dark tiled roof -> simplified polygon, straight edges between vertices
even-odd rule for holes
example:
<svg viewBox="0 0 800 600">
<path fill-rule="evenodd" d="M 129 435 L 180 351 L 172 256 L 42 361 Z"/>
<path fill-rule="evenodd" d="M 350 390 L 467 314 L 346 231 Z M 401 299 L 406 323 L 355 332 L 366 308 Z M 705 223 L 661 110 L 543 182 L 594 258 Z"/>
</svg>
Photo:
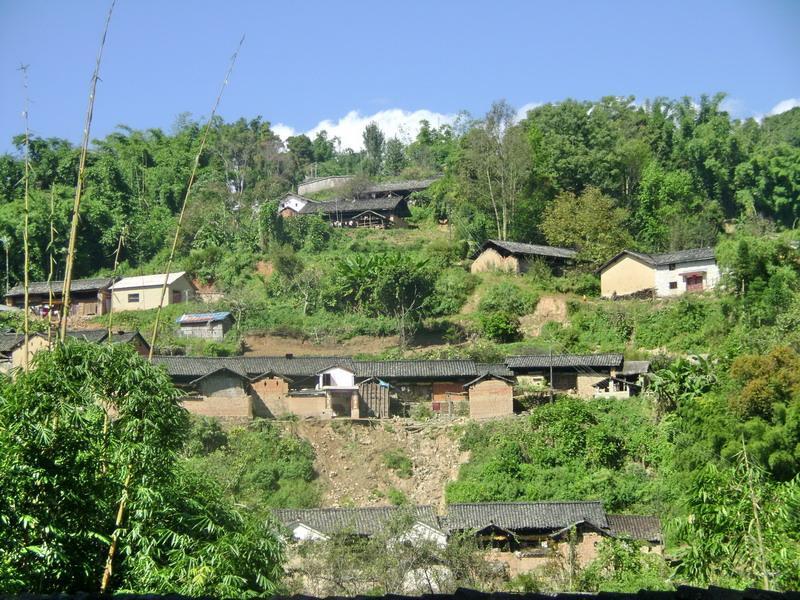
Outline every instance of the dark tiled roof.
<svg viewBox="0 0 800 600">
<path fill-rule="evenodd" d="M 476 530 L 480 531 L 492 525 L 509 531 L 530 530 L 559 530 L 583 521 L 588 522 L 601 529 L 609 529 L 609 524 L 601 502 L 597 501 L 587 502 L 535 502 L 449 504 L 448 509 L 447 526 L 450 531 Z"/>
<path fill-rule="evenodd" d="M 431 179 L 413 180 L 409 180 L 376 184 L 368 187 L 359 193 L 364 194 L 399 192 L 409 192 L 420 191 L 426 189 L 439 179 L 437 178 L 429 178 Z"/>
<path fill-rule="evenodd" d="M 505 363 L 475 363 L 475 368 L 478 375 L 483 375 L 487 373 L 493 375 L 506 378 L 513 378 L 514 374 Z"/>
<path fill-rule="evenodd" d="M 679 251 L 675 251 L 666 253 L 654 254 L 643 253 L 630 250 L 624 250 L 609 260 L 597 269 L 598 272 L 603 270 L 615 262 L 622 256 L 627 255 L 637 258 L 646 264 L 654 267 L 691 262 L 697 262 L 715 259 L 715 252 L 714 248 L 697 248 Z"/>
<path fill-rule="evenodd" d="M 635 540 L 643 540 L 656 543 L 660 543 L 662 539 L 660 520 L 654 516 L 632 515 L 616 515 L 610 514 L 606 516 L 612 532 L 615 536 L 621 536 L 628 537 Z"/>
<path fill-rule="evenodd" d="M 357 535 L 370 536 L 380 533 L 393 518 L 400 518 L 407 509 L 416 522 L 422 522 L 436 529 L 440 528 L 439 522 L 431 506 L 415 506 L 410 508 L 390 507 L 341 508 L 315 509 L 274 509 L 273 513 L 279 521 L 288 527 L 301 523 L 319 532 L 327 535 L 342 532 L 351 533 Z"/>
<path fill-rule="evenodd" d="M 321 214 L 334 215 L 338 213 L 355 214 L 367 211 L 394 211 L 406 214 L 408 210 L 405 200 L 398 196 L 390 196 L 371 199 L 344 199 L 330 200 L 322 202 L 310 201 L 300 210 L 300 214 Z"/>
<path fill-rule="evenodd" d="M 20 333 L 0 333 L 0 352 L 11 352 L 20 344 L 24 341 L 24 335 Z"/>
<path fill-rule="evenodd" d="M 108 289 L 114 281 L 114 278 L 107 278 L 79 279 L 73 280 L 71 286 L 71 292 L 77 292 L 96 291 Z M 48 294 L 51 286 L 55 296 L 60 295 L 63 289 L 64 281 L 54 281 L 49 284 L 46 282 L 31 282 L 29 285 L 29 294 Z M 24 296 L 23 284 L 19 284 L 9 289 L 6 295 L 7 297 Z"/>
<path fill-rule="evenodd" d="M 616 353 L 606 353 L 604 354 L 572 355 L 568 354 L 555 354 L 551 356 L 547 354 L 518 356 L 511 356 L 506 359 L 506 363 L 511 370 L 548 368 L 552 365 L 557 368 L 572 367 L 620 367 L 623 362 L 623 355 Z"/>
<path fill-rule="evenodd" d="M 383 379 L 401 378 L 418 379 L 455 377 L 460 378 L 468 377 L 473 379 L 477 374 L 475 362 L 468 360 L 393 360 L 391 361 L 355 361 L 356 375 L 360 377 L 377 377 Z"/>
<path fill-rule="evenodd" d="M 573 258 L 578 254 L 576 250 L 565 248 L 508 241 L 496 240 L 490 239 L 484 243 L 482 249 L 493 247 L 499 248 L 510 254 L 514 254 L 563 258 Z"/>
<path fill-rule="evenodd" d="M 154 363 L 164 365 L 171 376 L 182 378 L 196 378 L 223 367 L 246 373 L 248 377 L 256 377 L 264 373 L 270 372 L 294 379 L 298 379 L 315 377 L 319 372 L 326 369 L 335 364 L 354 370 L 353 362 L 350 358 L 334 357 L 295 357 L 291 358 L 281 357 L 199 357 L 177 356 L 157 356 L 153 358 Z"/>
<path fill-rule="evenodd" d="M 105 340 L 108 335 L 107 329 L 96 329 L 92 330 L 79 330 L 67 331 L 67 335 L 69 338 L 93 343 L 98 343 Z"/>
</svg>

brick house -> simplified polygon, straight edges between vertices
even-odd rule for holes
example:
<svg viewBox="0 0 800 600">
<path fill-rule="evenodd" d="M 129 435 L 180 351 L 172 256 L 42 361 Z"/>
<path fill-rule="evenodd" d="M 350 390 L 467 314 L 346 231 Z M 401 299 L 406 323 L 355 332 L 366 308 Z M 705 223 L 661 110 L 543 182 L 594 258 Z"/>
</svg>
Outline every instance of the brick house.
<svg viewBox="0 0 800 600">
<path fill-rule="evenodd" d="M 534 260 L 542 261 L 556 274 L 562 273 L 567 266 L 574 264 L 577 253 L 574 249 L 490 239 L 485 242 L 475 256 L 470 268 L 471 273 L 491 271 L 502 271 L 520 274 L 526 272 Z"/>
</svg>

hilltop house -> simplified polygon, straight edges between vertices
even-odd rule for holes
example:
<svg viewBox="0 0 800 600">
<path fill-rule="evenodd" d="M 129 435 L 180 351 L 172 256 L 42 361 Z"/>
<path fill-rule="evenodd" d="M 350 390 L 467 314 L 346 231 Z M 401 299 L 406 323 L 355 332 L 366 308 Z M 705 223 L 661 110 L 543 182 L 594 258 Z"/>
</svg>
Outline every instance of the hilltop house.
<svg viewBox="0 0 800 600">
<path fill-rule="evenodd" d="M 224 311 L 218 312 L 184 314 L 176 319 L 179 329 L 179 334 L 184 337 L 195 337 L 214 340 L 222 340 L 232 326 L 234 321 L 230 312 Z"/>
<path fill-rule="evenodd" d="M 539 260 L 548 265 L 552 272 L 558 274 L 562 273 L 565 267 L 574 263 L 577 252 L 571 249 L 556 247 L 490 239 L 485 242 L 475 256 L 470 269 L 472 273 L 483 272 L 493 270 L 521 273 L 526 272 L 534 260 Z"/>
<path fill-rule="evenodd" d="M 111 308 L 110 288 L 115 278 L 72 279 L 70 289 L 70 316 L 89 316 L 106 314 Z M 40 314 L 45 314 L 51 310 L 59 311 L 63 303 L 63 281 L 38 281 L 29 283 L 29 305 L 32 309 Z M 7 291 L 5 299 L 7 305 L 22 308 L 24 304 L 24 290 L 22 284 L 18 284 Z M 49 299 L 52 293 L 52 303 Z"/>
<path fill-rule="evenodd" d="M 689 292 L 699 292 L 714 288 L 719 283 L 720 275 L 713 248 L 699 248 L 658 254 L 649 254 L 625 250 L 616 255 L 599 268 L 601 283 L 601 296 L 608 298 L 644 293 L 659 297 L 677 296 Z"/>
<path fill-rule="evenodd" d="M 363 227 L 380 228 L 401 227 L 405 225 L 405 219 L 411 215 L 406 200 L 399 195 L 392 195 L 374 198 L 354 199 L 343 199 L 339 198 L 323 201 L 317 201 L 295 194 L 289 193 L 279 203 L 278 211 L 282 218 L 287 218 L 305 215 L 319 215 L 336 227 Z"/>
<path fill-rule="evenodd" d="M 156 356 L 153 362 L 164 366 L 175 384 L 186 392 L 184 405 L 190 412 L 223 418 L 279 417 L 286 414 L 314 418 L 384 418 L 394 415 L 407 415 L 412 407 L 423 404 L 441 416 L 470 416 L 477 419 L 501 417 L 513 414 L 514 385 L 521 383 L 549 389 L 552 369 L 552 388 L 558 392 L 590 397 L 625 398 L 638 392 L 650 363 L 643 362 L 627 371 L 621 354 L 593 355 L 537 355 L 508 357 L 504 363 L 487 364 L 466 360 L 410 360 L 364 361 L 345 357 L 243 356 L 219 357 Z"/>
<path fill-rule="evenodd" d="M 195 287 L 185 272 L 174 272 L 175 273 L 127 277 L 122 278 L 111 286 L 112 299 L 111 304 L 113 311 L 135 310 L 143 310 L 156 308 L 160 305 L 162 289 L 166 280 L 167 289 L 164 298 L 164 305 L 175 304 L 192 300 L 195 294 Z"/>
</svg>

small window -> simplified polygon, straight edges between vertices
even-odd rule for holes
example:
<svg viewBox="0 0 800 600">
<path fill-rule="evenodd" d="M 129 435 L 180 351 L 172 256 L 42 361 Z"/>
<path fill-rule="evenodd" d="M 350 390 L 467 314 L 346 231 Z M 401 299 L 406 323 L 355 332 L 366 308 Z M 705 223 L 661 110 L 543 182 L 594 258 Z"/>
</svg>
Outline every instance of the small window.
<svg viewBox="0 0 800 600">
<path fill-rule="evenodd" d="M 670 271 L 674 271 L 676 269 L 676 265 L 675 263 L 671 263 L 670 265 L 669 263 L 669 269 Z"/>
<path fill-rule="evenodd" d="M 673 290 L 678 288 L 678 286 L 677 282 L 673 281 L 671 282 L 669 282 L 669 289 L 673 289 Z"/>
<path fill-rule="evenodd" d="M 140 294 L 138 293 L 129 293 L 127 296 L 127 302 L 130 303 L 138 303 L 140 300 Z"/>
<path fill-rule="evenodd" d="M 322 385 L 325 386 L 331 386 L 332 384 L 332 377 L 330 373 L 324 373 L 322 376 Z"/>
</svg>

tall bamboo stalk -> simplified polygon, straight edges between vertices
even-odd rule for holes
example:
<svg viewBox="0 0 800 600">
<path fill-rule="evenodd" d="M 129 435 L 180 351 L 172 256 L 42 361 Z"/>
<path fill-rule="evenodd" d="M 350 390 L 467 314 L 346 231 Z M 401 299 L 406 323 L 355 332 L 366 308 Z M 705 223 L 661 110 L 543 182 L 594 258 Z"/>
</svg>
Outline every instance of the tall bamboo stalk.
<svg viewBox="0 0 800 600">
<path fill-rule="evenodd" d="M 80 210 L 80 206 L 83 188 L 83 182 L 90 138 L 90 132 L 92 120 L 97 82 L 99 78 L 99 71 L 103 52 L 111 18 L 116 0 L 112 0 L 107 16 L 96 61 L 95 68 L 91 79 L 88 106 L 85 121 L 73 209 L 65 269 L 64 285 L 62 295 L 63 301 L 60 316 L 60 338 L 62 342 L 66 339 L 67 325 L 70 306 L 70 292 Z"/>
<path fill-rule="evenodd" d="M 29 364 L 30 319 L 29 310 L 29 212 L 30 205 L 29 198 L 30 163 L 29 110 L 28 83 L 27 74 L 28 65 L 21 65 L 19 69 L 22 73 L 25 96 L 25 107 L 23 113 L 25 124 L 25 130 L 24 177 L 24 208 L 23 241 L 24 262 L 23 275 L 24 305 L 24 319 L 23 323 L 24 339 L 23 370 L 27 371 Z"/>
<path fill-rule="evenodd" d="M 50 195 L 50 235 L 48 248 L 49 256 L 49 266 L 47 282 L 48 286 L 48 335 L 47 340 L 49 348 L 52 341 L 53 325 L 52 319 L 53 301 L 54 298 L 52 284 L 56 261 L 54 256 L 55 242 L 54 209 L 54 188 L 51 184 Z"/>
<path fill-rule="evenodd" d="M 178 219 L 171 249 L 168 260 L 161 290 L 161 294 L 151 337 L 148 359 L 152 361 L 158 334 L 161 314 L 164 302 L 170 274 L 186 208 L 192 189 L 201 156 L 203 151 L 217 110 L 245 38 L 243 35 L 231 60 L 227 71 L 204 131 L 198 151 L 195 158 Z"/>
<path fill-rule="evenodd" d="M 115 280 L 119 263 L 119 256 L 124 243 L 125 236 L 127 232 L 127 226 L 124 226 L 121 231 L 115 255 L 114 265 L 112 275 L 112 285 Z M 111 293 L 111 301 L 109 306 L 107 327 L 108 331 L 108 341 L 111 342 L 112 330 L 112 320 L 113 310 L 111 310 L 111 304 L 113 304 L 113 290 Z"/>
</svg>

